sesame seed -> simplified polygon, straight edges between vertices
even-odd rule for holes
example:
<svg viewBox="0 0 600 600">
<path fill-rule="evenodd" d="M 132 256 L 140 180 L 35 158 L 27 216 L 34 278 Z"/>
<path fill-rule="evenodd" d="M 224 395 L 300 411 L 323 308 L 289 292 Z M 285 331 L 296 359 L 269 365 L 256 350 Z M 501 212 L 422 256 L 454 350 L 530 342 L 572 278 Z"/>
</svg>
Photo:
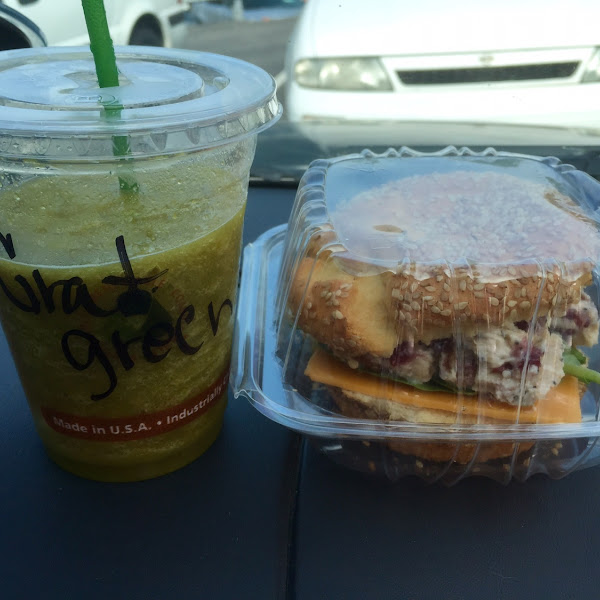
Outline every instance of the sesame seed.
<svg viewBox="0 0 600 600">
<path fill-rule="evenodd" d="M 443 286 L 443 288 L 446 292 L 450 292 L 451 290 L 451 288 L 449 284 L 448 283 L 444 283 Z M 428 291 L 435 291 L 435 287 L 434 289 Z"/>
<path fill-rule="evenodd" d="M 325 290 L 321 292 L 320 296 L 321 298 L 325 298 L 328 292 L 326 291 L 328 290 Z"/>
<path fill-rule="evenodd" d="M 438 314 L 441 313 L 441 309 L 440 309 L 436 306 L 432 306 L 431 308 L 431 312 L 434 313 Z"/>
<path fill-rule="evenodd" d="M 400 311 L 398 311 L 398 313 L 397 318 L 398 318 L 403 321 L 406 320 L 406 317 L 404 313 Z"/>
<path fill-rule="evenodd" d="M 338 290 L 335 292 L 335 296 L 338 297 L 340 296 L 342 292 L 340 291 L 342 290 Z"/>
<path fill-rule="evenodd" d="M 421 294 L 419 293 L 421 292 L 417 292 L 412 294 L 412 299 L 414 300 L 419 298 Z"/>
<path fill-rule="evenodd" d="M 336 310 L 332 312 L 332 317 L 335 319 L 340 320 L 344 318 L 342 313 L 338 310 Z"/>
<path fill-rule="evenodd" d="M 511 266 L 509 266 L 507 270 L 510 275 L 515 276 L 517 275 L 517 272 L 515 268 Z"/>
<path fill-rule="evenodd" d="M 468 302 L 462 302 L 454 304 L 454 309 L 457 310 L 463 310 L 468 306 Z"/>
<path fill-rule="evenodd" d="M 402 306 L 402 308 L 406 311 L 410 312 L 412 309 L 411 305 L 406 303 L 403 303 Z"/>
<path fill-rule="evenodd" d="M 311 309 L 313 305 L 312 302 L 309 301 L 310 302 L 307 302 L 306 307 L 309 311 Z"/>
<path fill-rule="evenodd" d="M 433 300 L 434 297 L 429 295 L 427 296 L 423 296 L 423 301 L 428 301 Z"/>
<path fill-rule="evenodd" d="M 398 288 L 394 288 L 393 290 L 392 288 L 392 297 L 398 299 L 402 300 L 402 295 L 399 289 Z"/>
<path fill-rule="evenodd" d="M 412 309 L 418 312 L 421 308 L 419 304 L 418 303 L 413 301 L 411 305 Z"/>
<path fill-rule="evenodd" d="M 437 283 L 438 282 L 441 282 L 443 280 L 443 276 L 442 275 L 438 275 L 436 278 Z"/>
<path fill-rule="evenodd" d="M 499 301 L 498 299 L 494 297 L 490 297 L 489 299 L 489 303 L 493 306 L 497 306 L 499 305 Z"/>
<path fill-rule="evenodd" d="M 510 315 L 511 320 L 515 320 L 517 317 L 517 313 L 516 309 L 512 309 Z"/>
<path fill-rule="evenodd" d="M 422 461 L 418 460 L 416 460 L 415 464 L 418 469 L 423 469 L 424 465 Z"/>
<path fill-rule="evenodd" d="M 450 316 L 451 314 L 451 310 L 447 309 L 445 309 L 440 312 L 440 314 L 443 316 Z"/>
<path fill-rule="evenodd" d="M 346 284 L 342 284 L 340 287 L 341 290 L 349 290 L 352 286 L 352 284 L 348 283 L 344 283 Z"/>
<path fill-rule="evenodd" d="M 426 291 L 431 292 L 435 292 L 437 287 L 429 285 L 431 286 L 425 286 Z M 444 284 L 445 287 L 448 284 Z"/>
<path fill-rule="evenodd" d="M 331 302 L 331 303 L 333 306 L 339 306 L 340 304 L 340 302 L 338 300 L 334 299 Z"/>
<path fill-rule="evenodd" d="M 418 289 L 418 285 L 417 283 L 413 283 L 410 288 L 413 293 Z"/>
<path fill-rule="evenodd" d="M 401 289 L 405 290 L 408 286 L 408 281 L 406 281 L 401 284 Z"/>
<path fill-rule="evenodd" d="M 511 371 L 507 369 L 502 371 L 502 377 L 505 378 L 509 378 L 511 375 Z"/>
<path fill-rule="evenodd" d="M 485 293 L 480 291 L 476 291 L 478 292 L 474 292 L 474 296 L 477 298 L 485 298 Z"/>
<path fill-rule="evenodd" d="M 352 358 L 349 358 L 347 362 L 348 366 L 352 369 L 356 369 L 360 366 L 359 365 L 358 361 Z"/>
<path fill-rule="evenodd" d="M 518 303 L 514 300 L 511 300 L 507 302 L 508 306 L 512 308 L 516 306 L 517 304 Z"/>
<path fill-rule="evenodd" d="M 440 299 L 442 302 L 446 302 L 449 300 L 449 296 L 446 292 L 442 292 L 440 295 Z"/>
<path fill-rule="evenodd" d="M 558 456 L 559 452 L 559 451 L 555 446 L 551 451 L 553 455 Z"/>
<path fill-rule="evenodd" d="M 330 299 L 332 296 L 333 295 L 332 292 L 327 292 L 327 294 L 325 296 L 326 299 Z"/>
<path fill-rule="evenodd" d="M 461 280 L 459 284 L 459 287 L 461 291 L 466 291 L 467 285 L 466 281 L 465 280 Z"/>
<path fill-rule="evenodd" d="M 531 303 L 528 301 L 524 301 L 520 303 L 520 307 L 525 310 L 530 308 L 531 307 Z"/>
<path fill-rule="evenodd" d="M 523 288 L 521 291 L 521 296 L 523 297 L 527 297 L 527 288 Z"/>
</svg>

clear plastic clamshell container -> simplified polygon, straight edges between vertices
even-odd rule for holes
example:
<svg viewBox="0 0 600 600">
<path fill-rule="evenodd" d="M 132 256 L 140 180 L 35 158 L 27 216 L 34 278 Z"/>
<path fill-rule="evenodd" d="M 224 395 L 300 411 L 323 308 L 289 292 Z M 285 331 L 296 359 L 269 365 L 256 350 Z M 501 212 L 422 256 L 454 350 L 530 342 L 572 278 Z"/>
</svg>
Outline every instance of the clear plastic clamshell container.
<svg viewBox="0 0 600 600">
<path fill-rule="evenodd" d="M 600 184 L 586 174 L 556 160 L 487 150 L 480 153 L 451 147 L 430 155 L 405 148 L 380 155 L 369 152 L 313 162 L 301 181 L 288 226 L 274 229 L 246 248 L 236 344 L 237 366 L 233 387 L 270 418 L 311 437 L 324 452 L 342 464 L 394 480 L 410 475 L 451 484 L 468 475 L 485 475 L 504 482 L 542 472 L 554 478 L 600 462 L 598 412 L 600 393 L 600 354 L 598 350 L 598 285 Z"/>
</svg>

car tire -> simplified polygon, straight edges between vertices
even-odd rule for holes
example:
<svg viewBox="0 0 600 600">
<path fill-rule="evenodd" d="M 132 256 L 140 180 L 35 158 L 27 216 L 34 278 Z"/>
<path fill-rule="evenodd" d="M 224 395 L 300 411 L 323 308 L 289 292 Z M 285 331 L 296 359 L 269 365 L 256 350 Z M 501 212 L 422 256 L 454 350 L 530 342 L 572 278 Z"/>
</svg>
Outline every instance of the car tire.
<svg viewBox="0 0 600 600">
<path fill-rule="evenodd" d="M 150 19 L 142 18 L 135 26 L 130 37 L 129 43 L 130 45 L 151 46 L 163 46 L 164 44 L 162 33 L 158 24 Z"/>
</svg>

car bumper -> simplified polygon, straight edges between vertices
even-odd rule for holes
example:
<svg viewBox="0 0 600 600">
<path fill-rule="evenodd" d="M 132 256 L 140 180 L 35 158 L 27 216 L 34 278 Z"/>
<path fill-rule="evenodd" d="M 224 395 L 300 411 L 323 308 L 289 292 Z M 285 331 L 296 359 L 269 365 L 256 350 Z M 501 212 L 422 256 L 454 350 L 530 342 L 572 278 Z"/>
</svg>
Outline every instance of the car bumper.
<svg viewBox="0 0 600 600">
<path fill-rule="evenodd" d="M 398 120 L 503 123 L 579 127 L 600 126 L 600 83 L 528 87 L 473 87 L 450 90 L 432 86 L 427 89 L 386 92 L 351 92 L 329 91 L 303 88 L 291 81 L 286 90 L 286 116 L 291 121 L 322 120 L 383 121 Z"/>
</svg>

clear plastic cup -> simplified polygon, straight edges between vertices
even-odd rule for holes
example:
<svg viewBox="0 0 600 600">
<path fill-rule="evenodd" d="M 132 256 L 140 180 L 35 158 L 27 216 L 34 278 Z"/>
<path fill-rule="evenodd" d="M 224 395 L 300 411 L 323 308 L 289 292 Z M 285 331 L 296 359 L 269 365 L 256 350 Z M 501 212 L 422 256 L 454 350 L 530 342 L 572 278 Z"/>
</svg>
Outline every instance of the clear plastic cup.
<svg viewBox="0 0 600 600">
<path fill-rule="evenodd" d="M 250 167 L 254 155 L 257 133 L 274 123 L 281 113 L 273 78 L 259 68 L 239 60 L 197 52 L 129 47 L 116 50 L 121 87 L 98 89 L 92 57 L 87 49 L 57 48 L 4 52 L 0 60 L 0 316 L 38 431 L 50 456 L 62 467 L 83 477 L 112 481 L 141 480 L 173 471 L 195 459 L 210 446 L 220 432 L 226 403 L 243 221 Z"/>
</svg>

